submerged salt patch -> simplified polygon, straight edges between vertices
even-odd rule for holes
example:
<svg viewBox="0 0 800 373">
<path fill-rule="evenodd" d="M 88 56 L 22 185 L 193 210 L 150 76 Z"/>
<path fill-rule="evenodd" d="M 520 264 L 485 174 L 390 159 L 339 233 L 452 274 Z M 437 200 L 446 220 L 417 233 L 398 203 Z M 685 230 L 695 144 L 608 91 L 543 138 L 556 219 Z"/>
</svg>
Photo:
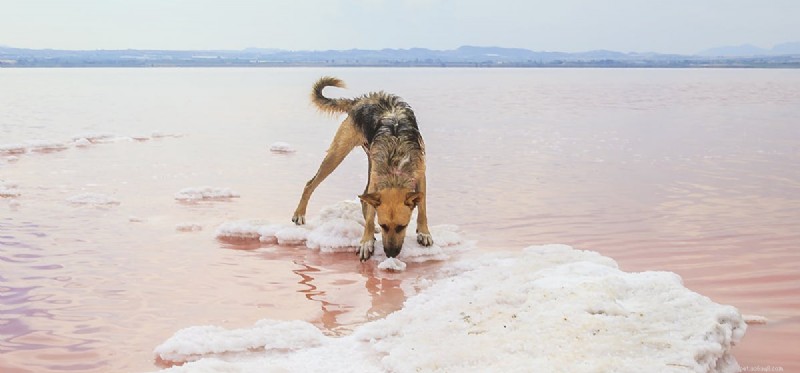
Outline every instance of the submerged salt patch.
<svg viewBox="0 0 800 373">
<path fill-rule="evenodd" d="M 291 153 L 295 152 L 295 149 L 289 143 L 283 142 L 274 142 L 274 143 L 270 145 L 270 151 L 276 153 Z"/>
<path fill-rule="evenodd" d="M 109 206 L 116 205 L 120 204 L 120 202 L 112 197 L 104 194 L 96 193 L 83 193 L 68 198 L 67 201 L 72 204 L 77 205 Z"/>
<path fill-rule="evenodd" d="M 766 317 L 758 315 L 743 315 L 743 318 L 748 325 L 762 325 L 767 324 L 769 320 Z"/>
<path fill-rule="evenodd" d="M 176 230 L 180 232 L 197 232 L 202 230 L 203 229 L 202 225 L 197 224 L 193 223 L 183 223 L 176 225 Z"/>
<path fill-rule="evenodd" d="M 240 197 L 240 195 L 228 188 L 221 188 L 206 186 L 201 187 L 194 187 L 184 188 L 175 194 L 175 199 L 182 201 L 189 201 L 227 199 L 236 198 Z"/>
<path fill-rule="evenodd" d="M 170 133 L 158 131 L 155 131 L 151 133 L 151 138 L 155 139 L 170 138 L 179 138 L 184 136 L 182 134 L 174 133 Z"/>
<path fill-rule="evenodd" d="M 249 354 L 246 350 L 260 348 L 252 339 L 261 338 L 278 341 L 294 337 L 296 330 L 265 330 L 259 327 L 234 330 L 214 329 L 191 335 L 177 333 L 154 352 L 163 359 L 177 362 L 199 360 L 168 370 L 172 372 L 219 371 L 330 371 L 399 372 L 436 371 L 468 372 L 491 371 L 593 372 L 601 371 L 642 372 L 684 371 L 701 372 L 734 372 L 738 367 L 730 348 L 742 338 L 746 326 L 736 308 L 718 304 L 685 288 L 676 274 L 661 272 L 626 273 L 618 269 L 615 261 L 593 252 L 576 250 L 564 245 L 549 245 L 529 248 L 517 253 L 489 254 L 448 264 L 442 272 L 444 276 L 419 293 L 408 298 L 401 309 L 384 318 L 361 325 L 350 336 L 329 337 L 318 334 L 289 348 L 279 348 L 262 355 Z M 225 361 L 213 358 L 224 354 Z"/>
</svg>

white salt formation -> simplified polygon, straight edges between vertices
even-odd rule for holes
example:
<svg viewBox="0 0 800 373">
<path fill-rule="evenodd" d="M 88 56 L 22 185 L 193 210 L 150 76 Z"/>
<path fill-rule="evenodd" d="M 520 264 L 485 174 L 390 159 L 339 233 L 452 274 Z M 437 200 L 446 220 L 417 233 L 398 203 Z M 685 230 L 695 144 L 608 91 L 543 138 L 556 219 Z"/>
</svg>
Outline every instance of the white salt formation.
<svg viewBox="0 0 800 373">
<path fill-rule="evenodd" d="M 189 202 L 203 200 L 221 200 L 241 197 L 240 195 L 228 188 L 221 188 L 206 186 L 201 187 L 193 187 L 185 188 L 176 193 L 174 198 L 177 200 Z"/>
<path fill-rule="evenodd" d="M 62 142 L 45 140 L 30 140 L 26 142 L 27 151 L 38 152 L 51 152 L 60 151 L 68 149 L 68 145 Z"/>
<path fill-rule="evenodd" d="M 258 239 L 264 242 L 274 242 L 285 245 L 304 245 L 309 248 L 323 252 L 355 252 L 359 244 L 365 224 L 362 213 L 360 201 L 343 201 L 323 209 L 316 220 L 311 220 L 305 225 L 299 226 L 292 224 L 271 224 L 261 221 L 246 220 L 229 222 L 221 225 L 217 230 L 216 236 L 220 239 L 238 240 L 245 239 Z M 422 262 L 430 260 L 444 260 L 450 256 L 446 253 L 469 249 L 473 243 L 463 240 L 458 233 L 458 227 L 451 225 L 441 225 L 431 227 L 434 243 L 432 247 L 423 247 L 416 242 L 415 225 L 415 214 L 407 229 L 408 234 L 401 252 L 396 261 L 392 261 L 395 270 L 401 270 L 398 261 L 413 262 Z M 386 259 L 380 239 L 380 234 L 376 234 L 377 241 L 375 247 L 374 260 Z"/>
<path fill-rule="evenodd" d="M 107 133 L 86 133 L 73 136 L 70 140 L 64 141 L 38 140 L 28 140 L 22 143 L 0 144 L 0 156 L 7 156 L 7 161 L 17 161 L 16 156 L 32 152 L 47 153 L 66 150 L 72 147 L 85 148 L 94 144 L 139 141 L 144 141 L 153 138 L 160 138 L 171 137 L 175 138 L 183 136 L 178 134 L 166 134 L 158 132 L 154 132 L 152 136 L 119 136 Z"/>
<path fill-rule="evenodd" d="M 81 139 L 74 140 L 73 144 L 77 147 L 87 147 L 93 144 L 92 143 L 90 140 L 89 140 L 85 138 L 79 138 Z"/>
<path fill-rule="evenodd" d="M 177 225 L 176 226 L 176 230 L 180 232 L 197 232 L 202 230 L 203 228 L 201 225 L 192 223 L 182 223 Z"/>
<path fill-rule="evenodd" d="M 292 153 L 296 151 L 289 143 L 283 142 L 276 142 L 272 144 L 271 143 L 270 150 L 271 152 L 278 153 Z"/>
<path fill-rule="evenodd" d="M 73 205 L 84 205 L 104 207 L 105 206 L 111 206 L 120 204 L 120 202 L 112 197 L 104 194 L 96 193 L 83 193 L 71 197 L 66 200 Z"/>
<path fill-rule="evenodd" d="M 191 327 L 180 331 L 154 350 L 159 358 L 174 362 L 194 361 L 163 372 L 434 372 L 732 372 L 739 371 L 730 349 L 744 336 L 746 325 L 736 308 L 714 303 L 708 298 L 686 289 L 677 275 L 666 272 L 627 273 L 619 270 L 613 260 L 594 252 L 577 250 L 561 245 L 529 247 L 517 253 L 490 254 L 449 264 L 428 288 L 409 298 L 402 309 L 382 319 L 363 324 L 346 337 L 328 337 L 310 324 L 302 321 L 261 321 L 251 328 L 229 330 L 211 326 Z"/>
<path fill-rule="evenodd" d="M 17 184 L 0 180 L 0 198 L 14 198 L 20 196 L 20 192 L 17 191 Z"/>
<path fill-rule="evenodd" d="M 406 269 L 407 264 L 403 262 L 396 258 L 387 258 L 379 264 L 377 268 L 392 271 L 402 271 Z"/>
<path fill-rule="evenodd" d="M 0 144 L 0 154 L 7 155 L 15 155 L 22 154 L 27 152 L 27 146 L 23 144 Z"/>
<path fill-rule="evenodd" d="M 109 133 L 91 132 L 89 133 L 85 133 L 76 135 L 72 137 L 73 142 L 77 143 L 77 142 L 85 140 L 87 142 L 92 143 L 90 144 L 105 142 L 109 142 L 116 136 Z"/>
</svg>

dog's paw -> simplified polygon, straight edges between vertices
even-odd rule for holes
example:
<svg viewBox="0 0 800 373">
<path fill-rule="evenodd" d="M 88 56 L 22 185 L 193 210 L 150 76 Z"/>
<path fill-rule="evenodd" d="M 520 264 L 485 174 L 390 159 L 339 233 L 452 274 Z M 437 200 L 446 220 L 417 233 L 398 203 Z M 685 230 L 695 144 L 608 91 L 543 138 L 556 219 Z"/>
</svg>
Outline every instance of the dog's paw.
<svg viewBox="0 0 800 373">
<path fill-rule="evenodd" d="M 422 233 L 418 233 L 417 238 L 417 242 L 421 245 L 427 247 L 433 245 L 433 239 L 431 235 L 431 234 Z"/>
<path fill-rule="evenodd" d="M 374 249 L 375 240 L 372 239 L 367 241 L 362 242 L 358 250 L 359 257 L 361 262 L 368 260 L 372 256 Z"/>
<path fill-rule="evenodd" d="M 294 217 L 293 215 L 292 221 L 297 225 L 304 225 L 306 221 L 304 215 L 295 215 Z"/>
</svg>

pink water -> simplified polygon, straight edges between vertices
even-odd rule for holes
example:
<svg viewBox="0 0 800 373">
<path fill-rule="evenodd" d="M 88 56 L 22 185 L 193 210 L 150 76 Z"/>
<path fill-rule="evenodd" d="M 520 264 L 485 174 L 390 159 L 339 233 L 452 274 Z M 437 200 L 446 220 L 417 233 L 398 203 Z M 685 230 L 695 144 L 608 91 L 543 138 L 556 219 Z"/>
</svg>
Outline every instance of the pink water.
<svg viewBox="0 0 800 373">
<path fill-rule="evenodd" d="M 330 334 L 346 334 L 357 325 L 397 310 L 414 291 L 413 279 L 431 277 L 440 263 L 410 264 L 408 271 L 393 275 L 359 263 L 354 254 L 319 254 L 303 248 L 221 242 L 214 238 L 214 228 L 225 221 L 255 218 L 288 223 L 304 182 L 315 172 L 338 122 L 315 113 L 306 100 L 310 84 L 321 75 L 337 75 L 348 83 L 347 96 L 382 89 L 404 96 L 415 108 L 428 147 L 429 209 L 431 224 L 459 224 L 467 238 L 478 240 L 477 251 L 514 250 L 541 243 L 563 243 L 611 256 L 627 271 L 662 270 L 679 273 L 689 288 L 748 314 L 766 316 L 770 323 L 751 326 L 734 354 L 743 368 L 780 367 L 786 372 L 800 370 L 800 201 L 800 70 L 507 69 L 499 70 L 447 69 L 0 69 L 0 146 L 37 139 L 66 141 L 79 134 L 102 132 L 122 136 L 148 135 L 155 131 L 183 136 L 112 142 L 58 151 L 24 153 L 15 161 L 0 153 L 0 182 L 15 184 L 20 196 L 0 198 L 0 372 L 147 371 L 159 368 L 151 350 L 183 326 L 202 325 L 247 326 L 262 318 L 309 320 Z M 364 155 L 354 152 L 315 194 L 309 207 L 310 218 L 323 206 L 357 195 L 367 177 Z M 182 188 L 208 185 L 233 188 L 241 199 L 179 204 L 173 197 Z M 107 194 L 121 203 L 105 207 L 74 206 L 66 199 L 85 192 Z M 268 152 L 270 143 L 290 142 L 298 151 L 287 156 Z M 190 233 L 176 231 L 177 224 L 196 223 L 204 230 Z"/>
</svg>

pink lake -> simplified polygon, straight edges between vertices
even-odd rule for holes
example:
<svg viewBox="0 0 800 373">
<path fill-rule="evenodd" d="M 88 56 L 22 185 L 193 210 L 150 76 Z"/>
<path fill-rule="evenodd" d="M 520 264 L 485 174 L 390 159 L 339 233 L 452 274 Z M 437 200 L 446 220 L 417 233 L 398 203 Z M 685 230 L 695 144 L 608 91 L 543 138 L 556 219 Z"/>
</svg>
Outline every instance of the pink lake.
<svg viewBox="0 0 800 373">
<path fill-rule="evenodd" d="M 747 314 L 767 317 L 766 325 L 751 325 L 734 355 L 744 370 L 771 367 L 800 372 L 800 160 L 800 70 L 719 69 L 264 69 L 0 69 L 0 372 L 142 372 L 165 367 L 154 359 L 153 348 L 179 329 L 194 325 L 248 326 L 263 318 L 310 321 L 330 335 L 346 335 L 356 327 L 400 309 L 415 279 L 433 276 L 441 262 L 411 263 L 405 273 L 379 271 L 374 263 L 360 264 L 355 254 L 323 254 L 300 247 L 253 243 L 237 244 L 215 240 L 215 228 L 227 221 L 252 218 L 288 224 L 304 183 L 314 174 L 340 119 L 319 115 L 308 102 L 309 87 L 320 75 L 335 75 L 347 82 L 349 89 L 325 91 L 332 95 L 356 96 L 376 89 L 400 94 L 414 107 L 427 146 L 430 223 L 458 225 L 466 238 L 477 241 L 475 252 L 518 250 L 530 245 L 561 243 L 599 252 L 616 260 L 624 271 L 666 270 L 679 274 L 688 288 Z M 311 217 L 326 205 L 356 197 L 366 181 L 366 158 L 359 149 L 317 190 L 308 209 Z M 185 203 L 173 198 L 180 189 L 207 185 L 230 188 L 241 196 L 234 199 Z M 101 206 L 74 204 L 68 199 L 87 194 L 114 199 Z M 290 143 L 296 151 L 287 155 L 269 152 L 273 142 Z M 180 231 L 177 226 L 195 224 L 202 230 Z M 93 140 L 78 147 L 74 139 L 87 137 Z"/>
</svg>

